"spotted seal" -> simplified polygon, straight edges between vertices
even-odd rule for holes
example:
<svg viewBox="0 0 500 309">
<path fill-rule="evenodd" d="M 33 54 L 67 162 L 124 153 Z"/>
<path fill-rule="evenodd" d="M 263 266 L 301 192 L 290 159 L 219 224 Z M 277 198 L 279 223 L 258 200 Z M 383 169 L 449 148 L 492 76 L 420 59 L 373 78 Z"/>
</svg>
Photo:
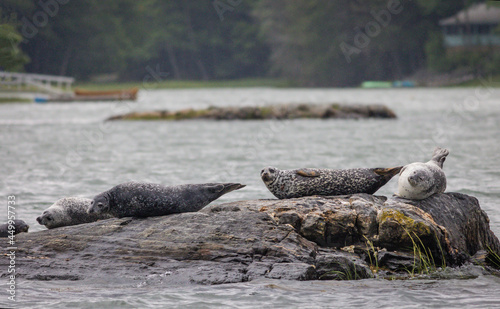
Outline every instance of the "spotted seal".
<svg viewBox="0 0 500 309">
<path fill-rule="evenodd" d="M 36 219 L 39 224 L 44 225 L 49 229 L 65 226 L 76 225 L 86 223 L 94 222 L 98 220 L 111 218 L 112 216 L 105 214 L 88 214 L 87 211 L 91 204 L 92 200 L 87 198 L 75 197 L 67 197 L 58 200 L 48 208 L 38 217 Z"/>
<path fill-rule="evenodd" d="M 28 224 L 22 220 L 19 220 L 15 219 L 17 220 L 12 220 L 11 224 L 8 223 L 0 225 L 0 237 L 6 237 L 10 236 L 24 232 L 28 232 L 29 228 Z M 12 227 L 9 230 L 9 226 L 14 226 Z"/>
<path fill-rule="evenodd" d="M 417 200 L 422 200 L 434 194 L 445 192 L 446 186 L 446 176 L 442 169 L 444 161 L 449 153 L 447 149 L 437 147 L 433 153 L 432 159 L 426 163 L 417 162 L 409 164 L 403 167 L 400 173 L 398 181 L 398 191 L 396 195 L 403 198 Z"/>
<path fill-rule="evenodd" d="M 88 210 L 89 213 L 108 213 L 118 218 L 125 217 L 140 217 L 161 216 L 175 213 L 192 212 L 196 212 L 221 196 L 230 192 L 246 186 L 238 183 L 220 183 L 190 184 L 174 186 L 166 186 L 158 184 L 130 182 L 117 185 L 109 190 L 95 196 L 91 206 Z"/>
<path fill-rule="evenodd" d="M 339 170 L 327 169 L 316 169 L 308 168 L 289 170 L 282 170 L 272 167 L 264 168 L 261 172 L 261 178 L 269 190 L 279 199 L 295 198 L 299 197 L 315 195 L 342 195 L 360 193 L 366 193 L 373 194 L 399 172 L 402 166 L 391 168 L 364 168 Z"/>
</svg>

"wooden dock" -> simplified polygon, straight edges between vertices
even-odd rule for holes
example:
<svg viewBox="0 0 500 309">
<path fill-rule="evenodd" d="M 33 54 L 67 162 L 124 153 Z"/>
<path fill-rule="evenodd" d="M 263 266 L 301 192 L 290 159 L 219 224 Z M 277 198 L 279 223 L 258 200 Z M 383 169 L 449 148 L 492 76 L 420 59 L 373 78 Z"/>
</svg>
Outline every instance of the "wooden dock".
<svg viewBox="0 0 500 309">
<path fill-rule="evenodd" d="M 8 90 L 29 91 L 40 91 L 54 95 L 60 95 L 67 94 L 72 92 L 71 87 L 75 80 L 73 77 L 58 76 L 38 74 L 18 73 L 4 72 L 0 71 L 0 85 L 1 85 Z"/>
<path fill-rule="evenodd" d="M 0 90 L 3 89 L 10 91 L 27 92 L 33 92 L 37 93 L 34 97 L 35 103 L 62 102 L 84 102 L 107 101 L 135 101 L 137 97 L 138 88 L 116 90 L 98 91 L 91 91 L 79 89 L 72 90 L 72 85 L 76 79 L 70 77 L 49 75 L 5 72 L 0 71 Z"/>
</svg>

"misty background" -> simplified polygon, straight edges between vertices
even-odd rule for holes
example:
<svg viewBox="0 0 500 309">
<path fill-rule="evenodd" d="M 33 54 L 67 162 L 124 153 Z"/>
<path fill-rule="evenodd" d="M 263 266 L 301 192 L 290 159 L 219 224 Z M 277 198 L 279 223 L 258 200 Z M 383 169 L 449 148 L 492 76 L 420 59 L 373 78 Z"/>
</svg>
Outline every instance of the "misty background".
<svg viewBox="0 0 500 309">
<path fill-rule="evenodd" d="M 466 48 L 450 51 L 445 46 L 440 21 L 480 1 L 462 0 L 360 0 L 356 1 L 282 0 L 216 0 L 166 1 L 154 0 L 88 1 L 68 0 L 3 0 L 0 4 L 1 19 L 0 26 L 0 66 L 3 70 L 45 74 L 73 76 L 80 81 L 142 81 L 148 73 L 146 68 L 153 68 L 162 74 L 162 79 L 183 80 L 222 80 L 252 78 L 275 78 L 289 81 L 291 86 L 309 86 L 320 87 L 355 86 L 366 80 L 399 80 L 418 75 L 450 73 L 471 74 L 475 76 L 496 75 L 500 72 L 500 55 L 496 46 L 472 49 Z M 498 27 L 491 32 L 500 33 Z"/>
</svg>

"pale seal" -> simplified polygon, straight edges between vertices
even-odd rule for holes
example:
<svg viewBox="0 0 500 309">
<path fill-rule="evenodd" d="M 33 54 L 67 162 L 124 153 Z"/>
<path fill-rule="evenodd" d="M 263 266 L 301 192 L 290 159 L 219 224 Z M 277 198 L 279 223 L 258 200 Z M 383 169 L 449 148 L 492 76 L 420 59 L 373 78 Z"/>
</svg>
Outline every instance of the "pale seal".
<svg viewBox="0 0 500 309">
<path fill-rule="evenodd" d="M 109 190 L 95 196 L 91 206 L 88 210 L 89 213 L 108 213 L 118 218 L 125 217 L 143 217 L 160 216 L 177 213 L 190 212 L 196 212 L 221 196 L 230 192 L 244 187 L 245 185 L 234 183 L 220 183 L 190 184 L 174 186 L 166 186 L 158 184 L 129 182 L 117 185 Z"/>
<path fill-rule="evenodd" d="M 449 153 L 447 149 L 437 147 L 434 152 L 431 160 L 426 163 L 417 162 L 409 164 L 403 167 L 400 173 L 398 181 L 398 191 L 396 195 L 403 198 L 417 200 L 421 200 L 438 193 L 443 193 L 446 188 L 446 176 L 442 169 L 444 161 Z"/>
<path fill-rule="evenodd" d="M 23 220 L 12 220 L 14 224 L 10 224 L 8 223 L 0 225 L 0 237 L 7 237 L 12 236 L 16 234 L 24 232 L 28 232 L 29 226 L 30 225 L 26 224 Z M 9 226 L 14 226 L 12 227 L 9 230 Z"/>
<path fill-rule="evenodd" d="M 373 194 L 399 172 L 402 166 L 391 168 L 364 168 L 339 170 L 327 169 L 313 169 L 309 168 L 290 170 L 282 170 L 272 167 L 267 167 L 261 171 L 261 178 L 267 187 L 277 198 L 281 199 L 296 198 L 305 196 L 318 195 L 328 196 L 361 193 Z"/>
<path fill-rule="evenodd" d="M 87 211 L 91 204 L 92 200 L 87 198 L 75 197 L 66 197 L 57 201 L 43 212 L 36 220 L 39 224 L 44 225 L 49 229 L 65 226 L 76 225 L 86 223 L 94 222 L 98 220 L 111 218 L 112 216 L 105 214 L 88 214 Z"/>
</svg>

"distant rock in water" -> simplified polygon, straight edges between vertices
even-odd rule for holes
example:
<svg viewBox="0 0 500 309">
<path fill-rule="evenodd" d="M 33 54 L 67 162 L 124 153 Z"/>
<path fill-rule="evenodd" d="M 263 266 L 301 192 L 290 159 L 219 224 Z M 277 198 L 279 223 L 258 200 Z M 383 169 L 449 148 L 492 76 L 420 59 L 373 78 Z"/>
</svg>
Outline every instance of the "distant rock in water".
<svg viewBox="0 0 500 309">
<path fill-rule="evenodd" d="M 452 267 L 470 263 L 484 263 L 484 273 L 495 273 L 491 266 L 500 252 L 500 242 L 490 229 L 488 217 L 474 197 L 456 193 L 442 193 L 420 201 L 361 194 L 322 197 L 317 196 L 280 200 L 252 200 L 210 205 L 201 211 L 146 218 L 116 218 L 30 233 L 16 235 L 16 262 L 24 267 L 16 269 L 16 277 L 32 280 L 90 280 L 101 278 L 142 282 L 161 277 L 163 286 L 189 284 L 214 284 L 244 282 L 261 278 L 299 280 L 338 280 L 372 278 L 409 278 L 412 273 L 419 274 L 419 268 Z M 0 269 L 7 269 L 10 259 L 0 259 Z M 0 278 L 6 279 L 6 272 L 0 272 Z"/>
<path fill-rule="evenodd" d="M 127 114 L 109 117 L 107 120 L 168 120 L 172 121 L 177 120 L 200 119 L 225 120 L 251 120 L 284 119 L 315 118 L 326 119 L 332 118 L 343 119 L 380 118 L 390 119 L 396 118 L 395 113 L 387 107 L 382 105 L 350 105 L 328 104 L 317 105 L 307 104 L 285 104 L 281 105 L 254 107 L 210 107 L 206 109 L 197 110 L 193 109 L 188 109 L 176 111 L 169 111 L 165 110 L 159 111 L 133 112 Z"/>
</svg>

